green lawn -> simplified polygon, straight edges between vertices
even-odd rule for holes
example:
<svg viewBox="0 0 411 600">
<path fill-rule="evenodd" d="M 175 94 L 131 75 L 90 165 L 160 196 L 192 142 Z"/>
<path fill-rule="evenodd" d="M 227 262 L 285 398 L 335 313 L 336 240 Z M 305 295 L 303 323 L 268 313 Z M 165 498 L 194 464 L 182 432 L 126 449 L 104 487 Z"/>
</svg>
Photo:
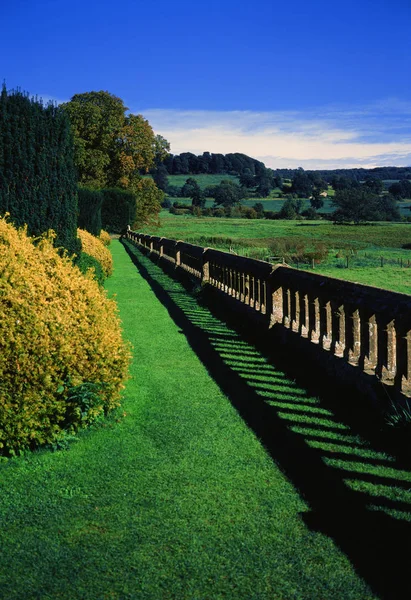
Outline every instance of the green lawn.
<svg viewBox="0 0 411 600">
<path fill-rule="evenodd" d="M 107 285 L 110 294 L 116 294 L 125 333 L 134 346 L 134 360 L 121 411 L 98 428 L 81 434 L 67 449 L 56 452 L 45 450 L 1 462 L 0 545 L 2 558 L 0 570 L 0 597 L 9 600 L 202 599 L 368 599 L 409 584 L 405 563 L 408 559 L 411 473 L 392 456 L 363 439 L 324 402 L 310 396 L 228 326 L 216 318 L 146 258 L 140 258 L 140 274 L 119 242 L 112 242 L 115 270 Z"/>
</svg>

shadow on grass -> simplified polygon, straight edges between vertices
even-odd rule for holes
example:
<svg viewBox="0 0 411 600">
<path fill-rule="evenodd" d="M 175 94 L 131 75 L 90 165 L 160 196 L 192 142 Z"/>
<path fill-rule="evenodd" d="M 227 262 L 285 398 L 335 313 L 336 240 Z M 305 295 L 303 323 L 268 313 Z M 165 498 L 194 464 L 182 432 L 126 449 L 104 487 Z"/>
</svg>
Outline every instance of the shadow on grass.
<svg viewBox="0 0 411 600">
<path fill-rule="evenodd" d="M 212 377 L 247 424 L 261 441 L 275 462 L 293 484 L 311 509 L 301 516 L 307 526 L 332 538 L 350 560 L 359 575 L 363 577 L 378 596 L 391 599 L 408 597 L 411 592 L 411 583 L 408 571 L 411 540 L 411 469 L 388 452 L 382 441 L 368 431 L 366 420 L 359 412 L 341 405 L 341 399 L 334 390 L 321 388 L 303 369 L 292 374 L 300 383 L 290 380 L 285 357 L 280 349 L 272 351 L 269 356 L 247 338 L 199 304 L 194 295 L 184 292 L 182 285 L 167 275 L 127 241 L 123 241 L 126 250 L 141 274 L 147 281 Z M 318 391 L 318 399 L 311 395 Z"/>
</svg>

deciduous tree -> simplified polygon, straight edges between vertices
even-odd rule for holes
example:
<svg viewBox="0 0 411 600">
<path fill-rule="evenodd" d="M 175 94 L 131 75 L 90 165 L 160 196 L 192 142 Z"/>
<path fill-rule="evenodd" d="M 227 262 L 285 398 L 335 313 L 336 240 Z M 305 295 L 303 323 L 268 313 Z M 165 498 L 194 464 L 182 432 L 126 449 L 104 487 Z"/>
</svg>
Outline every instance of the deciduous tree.
<svg viewBox="0 0 411 600">
<path fill-rule="evenodd" d="M 155 227 L 159 226 L 159 213 L 161 209 L 161 204 L 163 201 L 165 196 L 163 192 L 157 188 L 152 179 L 141 179 L 138 183 L 134 191 L 136 198 L 136 213 L 134 222 L 132 224 L 133 228 L 137 229 L 146 226 Z"/>
<path fill-rule="evenodd" d="M 337 190 L 332 202 L 337 208 L 334 214 L 335 221 L 351 221 L 358 223 L 370 220 L 375 220 L 379 221 L 386 220 L 395 220 L 400 218 L 400 214 L 396 205 L 394 197 L 389 195 L 381 196 L 372 192 L 368 187 L 363 185 L 356 188 Z"/>
<path fill-rule="evenodd" d="M 126 114 L 128 110 L 121 99 L 105 91 L 94 91 L 74 95 L 69 102 L 61 105 L 69 116 L 75 143 L 75 160 L 81 185 L 95 188 L 116 187 L 133 190 L 137 188 L 140 181 L 140 172 L 149 170 L 157 160 L 158 164 L 167 155 L 168 143 L 162 136 L 156 136 L 147 120 L 140 115 Z"/>
</svg>

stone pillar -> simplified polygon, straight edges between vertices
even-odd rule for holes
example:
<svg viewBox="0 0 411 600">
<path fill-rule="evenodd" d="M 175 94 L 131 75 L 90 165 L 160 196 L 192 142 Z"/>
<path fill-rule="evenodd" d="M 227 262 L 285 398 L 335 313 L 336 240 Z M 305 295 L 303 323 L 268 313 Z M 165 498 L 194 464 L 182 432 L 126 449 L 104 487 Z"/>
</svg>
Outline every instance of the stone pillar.
<svg viewBox="0 0 411 600">
<path fill-rule="evenodd" d="M 411 331 L 409 331 L 407 327 L 402 324 L 398 324 L 396 327 L 396 351 L 397 355 L 396 360 L 396 365 L 395 386 L 398 391 L 405 393 L 410 394 L 411 390 Z"/>
<path fill-rule="evenodd" d="M 326 350 L 330 350 L 332 341 L 332 329 L 331 308 L 330 304 L 331 303 L 320 297 L 319 300 L 319 339 L 321 347 Z"/>
<path fill-rule="evenodd" d="M 202 254 L 201 261 L 202 268 L 201 273 L 201 282 L 204 283 L 209 283 L 210 279 L 210 267 L 209 262 L 207 256 L 207 250 L 209 249 L 205 248 Z"/>
<path fill-rule="evenodd" d="M 319 339 L 319 306 L 318 299 L 314 293 L 307 293 L 308 301 L 308 337 L 313 343 L 318 343 Z"/>
</svg>

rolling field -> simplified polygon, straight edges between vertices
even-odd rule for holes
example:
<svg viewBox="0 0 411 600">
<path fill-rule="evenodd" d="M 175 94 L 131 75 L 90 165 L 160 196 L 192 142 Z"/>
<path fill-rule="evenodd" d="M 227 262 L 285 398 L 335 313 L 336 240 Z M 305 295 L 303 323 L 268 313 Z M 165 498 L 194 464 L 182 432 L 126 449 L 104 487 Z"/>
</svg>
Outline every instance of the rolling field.
<svg viewBox="0 0 411 600">
<path fill-rule="evenodd" d="M 282 221 L 214 218 L 171 215 L 167 210 L 161 213 L 161 226 L 159 230 L 146 230 L 147 233 L 186 241 L 206 247 L 213 247 L 243 255 L 275 262 L 285 259 L 288 264 L 302 268 L 312 268 L 312 260 L 299 261 L 298 265 L 289 257 L 303 250 L 305 254 L 316 251 L 319 247 L 326 250 L 326 257 L 320 263 L 316 262 L 314 266 L 315 271 L 339 278 L 358 282 L 404 293 L 411 294 L 411 250 L 402 247 L 411 243 L 411 223 L 381 223 L 364 226 L 339 226 L 327 221 Z"/>
<path fill-rule="evenodd" d="M 192 178 L 197 182 L 201 189 L 211 186 L 217 185 L 223 180 L 230 180 L 239 184 L 239 177 L 233 175 L 215 174 L 217 175 L 202 174 L 190 175 L 183 174 L 179 175 L 168 175 L 169 185 L 178 187 L 182 187 L 188 178 Z M 252 207 L 257 202 L 263 203 L 265 210 L 279 211 L 287 198 L 277 196 L 282 191 L 276 187 L 267 198 L 259 198 L 255 197 L 245 198 L 241 203 L 246 206 Z M 324 205 L 318 212 L 328 214 L 332 213 L 335 209 L 331 201 L 335 192 L 330 185 L 327 192 L 329 196 L 324 199 Z M 411 216 L 411 199 L 399 202 L 399 208 L 402 216 Z M 191 206 L 191 198 L 175 197 L 169 197 L 170 201 Z M 206 207 L 212 207 L 215 201 L 211 198 L 206 199 Z M 308 198 L 304 200 L 303 211 L 311 206 Z M 385 187 L 389 186 L 394 181 L 386 181 Z"/>
<path fill-rule="evenodd" d="M 222 180 L 230 180 L 236 183 L 239 183 L 239 177 L 233 175 L 217 174 L 214 175 L 210 174 L 195 174 L 191 175 L 183 174 L 177 175 L 168 175 L 169 185 L 181 187 L 183 186 L 188 178 L 192 178 L 197 182 L 201 189 L 203 189 L 208 186 L 219 185 Z"/>
</svg>

